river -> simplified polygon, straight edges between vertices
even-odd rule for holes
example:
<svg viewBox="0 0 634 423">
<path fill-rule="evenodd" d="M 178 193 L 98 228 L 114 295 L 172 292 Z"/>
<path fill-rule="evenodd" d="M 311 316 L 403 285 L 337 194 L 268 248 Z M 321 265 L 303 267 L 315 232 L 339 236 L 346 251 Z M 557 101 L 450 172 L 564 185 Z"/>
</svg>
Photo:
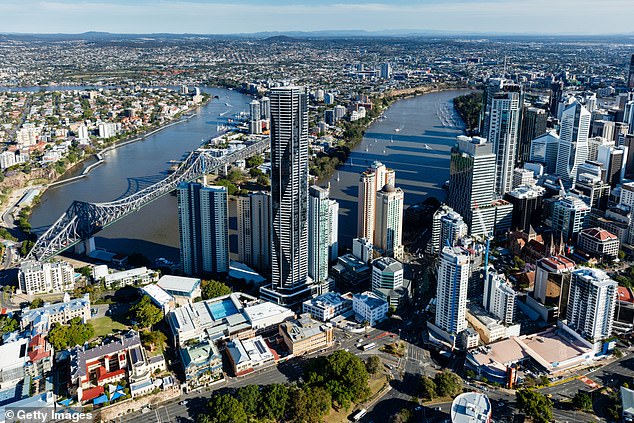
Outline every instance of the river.
<svg viewBox="0 0 634 423">
<path fill-rule="evenodd" d="M 423 201 L 430 195 L 442 201 L 446 195 L 442 186 L 449 177 L 449 152 L 455 141 L 456 136 L 464 133 L 464 124 L 453 106 L 453 98 L 469 90 L 456 90 L 430 93 L 397 101 L 384 113 L 384 119 L 375 121 L 367 130 L 361 144 L 350 155 L 348 160 L 330 180 L 330 189 L 331 197 L 340 203 L 339 226 L 339 246 L 351 247 L 352 238 L 356 237 L 357 219 L 357 200 L 359 176 L 373 161 L 378 160 L 396 171 L 396 186 L 403 189 L 405 207 Z"/>
<path fill-rule="evenodd" d="M 199 147 L 202 140 L 216 135 L 217 124 L 226 123 L 226 118 L 238 112 L 247 111 L 251 98 L 235 91 L 211 88 L 204 91 L 218 98 L 199 108 L 193 118 L 165 129 L 142 140 L 119 147 L 104 154 L 105 163 L 93 169 L 87 177 L 46 190 L 31 216 L 31 223 L 37 234 L 56 221 L 74 200 L 93 202 L 107 202 L 123 196 L 130 189 L 137 186 L 143 188 L 164 178 L 170 166 L 169 161 L 181 159 L 189 152 Z M 113 251 L 127 253 L 140 252 L 151 258 L 162 257 L 177 261 L 179 256 L 179 248 L 176 197 L 167 195 L 161 198 L 98 233 L 95 237 L 97 246 Z"/>
<path fill-rule="evenodd" d="M 456 136 L 463 133 L 462 122 L 453 108 L 452 99 L 465 91 L 444 91 L 397 101 L 385 113 L 383 118 L 370 126 L 362 142 L 351 154 L 347 163 L 336 172 L 331 181 L 331 197 L 340 202 L 339 232 L 340 244 L 350 247 L 352 239 L 356 234 L 358 175 L 375 159 L 396 170 L 396 182 L 405 192 L 405 206 L 422 201 L 428 196 L 445 197 L 441 186 L 449 176 L 449 150 Z M 220 96 L 199 109 L 195 117 L 185 122 L 165 129 L 141 141 L 126 145 L 106 153 L 105 163 L 95 168 L 86 178 L 48 189 L 33 212 L 30 222 L 37 233 L 55 221 L 74 200 L 105 202 L 121 197 L 136 184 L 144 187 L 165 177 L 171 160 L 177 160 L 200 145 L 202 139 L 212 137 L 216 132 L 216 125 L 226 120 L 219 115 L 229 110 L 229 114 L 247 110 L 250 98 L 237 92 L 223 89 L 208 89 L 209 94 Z M 98 233 L 95 238 L 97 246 L 113 251 L 127 253 L 140 252 L 150 258 L 162 257 L 178 261 L 178 233 L 176 197 L 165 196 Z"/>
</svg>

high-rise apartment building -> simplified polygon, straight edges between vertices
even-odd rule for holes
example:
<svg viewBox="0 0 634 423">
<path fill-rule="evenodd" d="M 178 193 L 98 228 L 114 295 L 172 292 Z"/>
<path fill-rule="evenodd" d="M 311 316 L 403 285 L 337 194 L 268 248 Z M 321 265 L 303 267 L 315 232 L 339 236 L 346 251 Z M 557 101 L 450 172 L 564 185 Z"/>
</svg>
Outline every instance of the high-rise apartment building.
<svg viewBox="0 0 634 423">
<path fill-rule="evenodd" d="M 392 68 L 390 63 L 384 63 L 381 65 L 380 72 L 380 77 L 384 79 L 390 79 L 392 74 Z"/>
<path fill-rule="evenodd" d="M 522 107 L 522 119 L 517 161 L 520 163 L 524 163 L 530 160 L 531 141 L 540 136 L 546 133 L 547 123 L 547 112 L 542 109 L 534 107 Z"/>
<path fill-rule="evenodd" d="M 333 262 L 337 260 L 339 254 L 338 233 L 339 203 L 335 200 L 330 199 L 328 203 L 329 205 L 329 237 L 330 235 L 329 244 L 329 261 Z"/>
<path fill-rule="evenodd" d="M 387 184 L 381 190 L 376 193 L 376 201 L 374 243 L 375 248 L 382 250 L 386 256 L 399 258 L 403 255 L 402 232 L 404 193 L 400 188 L 396 188 L 391 184 Z"/>
<path fill-rule="evenodd" d="M 591 118 L 591 113 L 577 101 L 575 100 L 563 110 L 561 121 L 560 138 L 556 169 L 556 175 L 560 177 L 563 183 L 568 187 L 573 186 L 577 176 L 578 167 L 588 159 L 588 140 Z"/>
<path fill-rule="evenodd" d="M 270 230 L 271 226 L 270 211 L 271 205 L 270 198 L 270 194 L 266 192 L 255 192 L 245 196 L 239 196 L 237 199 L 237 221 L 238 243 L 238 260 L 263 273 L 269 273 L 271 266 L 271 245 Z"/>
<path fill-rule="evenodd" d="M 360 175 L 358 190 L 358 214 L 357 237 L 374 240 L 376 204 L 376 193 L 386 185 L 395 185 L 395 171 L 387 168 L 382 162 L 375 161 L 369 168 Z"/>
<path fill-rule="evenodd" d="M 260 102 L 256 100 L 252 100 L 250 103 L 250 119 L 249 126 L 251 134 L 259 134 L 262 132 L 261 111 Z"/>
<path fill-rule="evenodd" d="M 455 246 L 459 239 L 468 235 L 468 227 L 461 216 L 448 206 L 443 204 L 434 214 L 432 218 L 432 236 L 427 249 L 428 254 L 440 254 L 444 246 Z"/>
<path fill-rule="evenodd" d="M 501 90 L 493 95 L 490 110 L 487 138 L 489 143 L 493 144 L 493 151 L 496 157 L 496 180 L 495 191 L 501 196 L 512 189 L 512 178 L 516 160 L 520 129 L 521 113 L 523 94 L 520 85 L 503 85 Z"/>
<path fill-rule="evenodd" d="M 192 182 L 178 185 L 178 208 L 181 264 L 184 274 L 210 274 L 225 273 L 229 271 L 228 211 L 226 187 L 216 186 L 208 186 L 204 184 Z"/>
<path fill-rule="evenodd" d="M 18 286 L 21 292 L 28 295 L 54 293 L 61 293 L 73 290 L 75 280 L 73 266 L 69 263 L 64 261 L 50 262 L 41 262 L 30 260 L 21 262 L 18 272 Z"/>
<path fill-rule="evenodd" d="M 311 186 L 309 189 L 309 199 L 308 218 L 309 222 L 308 239 L 308 275 L 315 281 L 325 281 L 328 276 L 329 255 L 330 247 L 330 209 L 329 190 L 318 186 Z"/>
<path fill-rule="evenodd" d="M 624 179 L 627 162 L 627 151 L 625 147 L 603 146 L 604 145 L 598 147 L 597 158 L 597 162 L 601 163 L 602 167 L 605 171 L 604 180 L 609 185 L 614 188 Z"/>
<path fill-rule="evenodd" d="M 312 294 L 311 282 L 308 276 L 308 95 L 305 87 L 286 86 L 272 89 L 269 96 L 271 103 L 271 218 L 272 222 L 271 239 L 272 285 L 260 288 L 262 297 L 278 304 L 293 306 L 299 304 Z"/>
<path fill-rule="evenodd" d="M 551 311 L 551 315 L 546 320 L 551 319 L 555 319 L 560 316 L 565 316 L 569 297 L 571 273 L 575 268 L 575 263 L 571 260 L 564 256 L 553 256 L 536 261 L 535 280 L 532 298 L 544 305 Z"/>
<path fill-rule="evenodd" d="M 513 323 L 515 317 L 516 293 L 508 283 L 504 275 L 490 270 L 487 274 L 484 286 L 483 307 L 492 314 L 500 319 L 504 324 L 509 325 Z"/>
<path fill-rule="evenodd" d="M 456 335 L 467 329 L 466 312 L 468 282 L 470 275 L 470 256 L 459 247 L 448 247 L 443 247 L 438 268 L 435 325 L 447 333 Z"/>
<path fill-rule="evenodd" d="M 611 337 L 616 304 L 618 284 L 600 269 L 581 268 L 572 272 L 569 302 L 566 317 L 568 326 L 593 343 Z"/>
<path fill-rule="evenodd" d="M 260 118 L 263 120 L 269 120 L 270 118 L 270 98 L 265 96 L 260 99 Z"/>
</svg>

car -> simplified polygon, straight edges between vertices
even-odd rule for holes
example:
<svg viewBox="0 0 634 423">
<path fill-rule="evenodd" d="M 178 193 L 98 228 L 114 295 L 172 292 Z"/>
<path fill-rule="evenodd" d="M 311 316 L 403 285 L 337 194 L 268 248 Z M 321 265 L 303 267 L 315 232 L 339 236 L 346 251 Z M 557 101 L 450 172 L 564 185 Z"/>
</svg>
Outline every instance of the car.
<svg viewBox="0 0 634 423">
<path fill-rule="evenodd" d="M 180 401 L 179 404 L 179 405 L 184 406 L 188 404 L 188 400 L 182 400 L 184 401 Z"/>
<path fill-rule="evenodd" d="M 360 338 L 358 341 L 358 343 L 362 343 L 364 341 L 363 338 Z"/>
<path fill-rule="evenodd" d="M 149 407 L 145 407 L 141 409 L 142 413 L 145 413 L 143 414 L 150 412 L 150 408 Z"/>
<path fill-rule="evenodd" d="M 437 411 L 442 411 L 442 408 L 440 407 L 435 407 L 434 410 Z"/>
<path fill-rule="evenodd" d="M 422 410 L 422 406 L 418 406 L 413 410 L 418 411 Z"/>
</svg>

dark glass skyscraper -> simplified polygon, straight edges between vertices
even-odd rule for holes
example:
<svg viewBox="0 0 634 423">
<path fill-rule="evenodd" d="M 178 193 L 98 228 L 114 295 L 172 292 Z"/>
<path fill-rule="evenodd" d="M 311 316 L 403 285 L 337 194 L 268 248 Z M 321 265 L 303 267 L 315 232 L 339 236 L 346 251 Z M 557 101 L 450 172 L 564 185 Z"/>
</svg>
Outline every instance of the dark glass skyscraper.
<svg viewBox="0 0 634 423">
<path fill-rule="evenodd" d="M 272 89 L 270 96 L 271 130 L 271 217 L 272 221 L 271 238 L 272 285 L 261 289 L 262 297 L 282 305 L 295 306 L 311 295 L 311 281 L 308 276 L 308 116 L 307 91 L 305 87 L 282 87 Z"/>
<path fill-rule="evenodd" d="M 629 89 L 633 90 L 634 88 L 634 53 L 631 57 L 630 65 L 629 70 L 629 74 L 628 85 Z"/>
</svg>

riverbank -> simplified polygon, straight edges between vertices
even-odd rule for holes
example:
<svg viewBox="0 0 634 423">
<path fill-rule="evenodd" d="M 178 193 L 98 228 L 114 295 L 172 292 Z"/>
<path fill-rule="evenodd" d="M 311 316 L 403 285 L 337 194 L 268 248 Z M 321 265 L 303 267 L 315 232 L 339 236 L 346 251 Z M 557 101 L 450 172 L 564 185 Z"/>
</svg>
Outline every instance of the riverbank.
<svg viewBox="0 0 634 423">
<path fill-rule="evenodd" d="M 0 205 L 0 215 L 2 218 L 1 226 L 11 230 L 16 231 L 16 226 L 9 220 L 15 220 L 15 212 L 18 208 L 19 203 L 26 193 L 33 189 L 38 189 L 38 193 L 37 198 L 33 200 L 32 204 L 35 205 L 48 188 L 76 181 L 89 175 L 92 170 L 105 162 L 105 154 L 123 146 L 143 140 L 167 128 L 186 122 L 196 116 L 200 107 L 204 106 L 213 99 L 213 96 L 209 96 L 202 103 L 188 109 L 185 115 L 171 121 L 166 124 L 150 128 L 141 134 L 136 134 L 132 135 L 126 139 L 116 141 L 112 144 L 107 146 L 95 153 L 87 155 L 76 162 L 69 165 L 63 173 L 54 176 L 49 174 L 50 178 L 44 178 L 26 179 L 25 184 L 10 188 L 4 194 L 8 200 Z M 98 160 L 84 168 L 80 175 L 69 177 L 64 177 L 93 158 Z M 14 233 L 21 238 L 28 238 L 30 234 L 24 233 Z M 36 182 L 34 186 L 30 184 Z"/>
</svg>

